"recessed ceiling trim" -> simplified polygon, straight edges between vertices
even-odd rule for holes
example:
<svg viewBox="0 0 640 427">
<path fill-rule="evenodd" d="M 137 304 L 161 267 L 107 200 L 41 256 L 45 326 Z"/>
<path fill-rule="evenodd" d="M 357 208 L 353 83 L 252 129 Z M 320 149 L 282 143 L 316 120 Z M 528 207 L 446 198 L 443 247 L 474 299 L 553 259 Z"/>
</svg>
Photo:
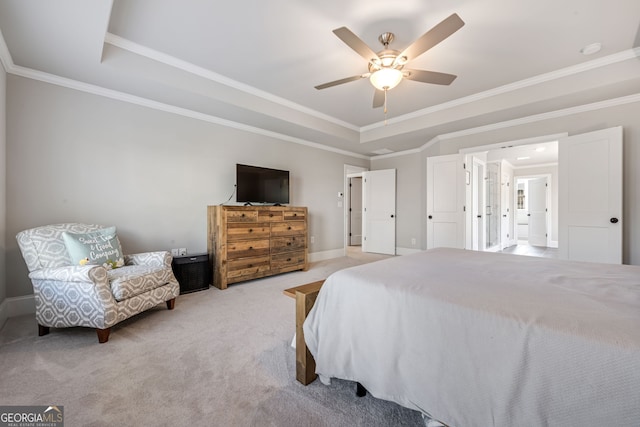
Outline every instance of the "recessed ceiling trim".
<svg viewBox="0 0 640 427">
<path fill-rule="evenodd" d="M 418 148 L 414 149 L 406 150 L 403 151 L 386 154 L 381 155 L 377 155 L 370 158 L 371 161 L 378 160 L 386 159 L 396 157 L 412 154 L 417 154 L 422 152 L 422 150 Z"/>
<path fill-rule="evenodd" d="M 389 119 L 386 122 L 382 121 L 360 128 L 360 132 L 365 132 L 391 125 L 418 118 L 443 110 L 467 104 L 494 96 L 522 89 L 580 73 L 636 58 L 640 58 L 640 46 L 614 54 L 536 76 L 464 97 L 416 111 L 400 116 Z"/>
<path fill-rule="evenodd" d="M 232 79 L 191 63 L 136 43 L 124 38 L 111 33 L 107 32 L 105 38 L 105 42 L 114 46 L 167 65 L 232 88 L 269 101 L 321 119 L 349 129 L 357 132 L 361 129 L 354 125 L 285 99 Z"/>
<path fill-rule="evenodd" d="M 442 135 L 441 138 L 448 139 L 500 129 L 562 117 L 622 105 L 631 103 L 640 102 L 640 93 L 630 95 L 602 101 L 546 112 L 524 117 L 471 128 Z"/>
<path fill-rule="evenodd" d="M 568 132 L 563 132 L 554 134 L 538 136 L 534 137 L 502 142 L 467 148 L 463 148 L 458 151 L 462 154 L 472 153 L 480 151 L 489 151 L 501 149 L 505 146 L 515 146 L 530 145 L 538 143 L 543 143 L 555 141 L 568 136 Z"/>
<path fill-rule="evenodd" d="M 635 94 L 612 99 L 554 111 L 491 124 L 439 135 L 433 138 L 418 149 L 417 150 L 421 152 L 438 142 L 459 137 L 472 135 L 536 122 L 602 109 L 614 107 L 631 103 L 640 102 L 640 93 Z M 395 152 L 394 156 L 404 155 L 413 153 L 414 149 Z M 370 158 L 373 160 L 385 157 L 379 156 Z"/>
<path fill-rule="evenodd" d="M 0 29 L 0 61 L 2 64 L 5 71 L 8 72 L 14 67 L 14 64 L 10 52 Z"/>
</svg>

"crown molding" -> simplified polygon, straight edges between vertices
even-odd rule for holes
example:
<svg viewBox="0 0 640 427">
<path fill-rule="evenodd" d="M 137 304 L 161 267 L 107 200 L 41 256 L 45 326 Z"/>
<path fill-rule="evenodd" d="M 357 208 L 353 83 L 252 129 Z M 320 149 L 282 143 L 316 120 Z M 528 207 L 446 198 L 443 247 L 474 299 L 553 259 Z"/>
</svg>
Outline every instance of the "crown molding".
<svg viewBox="0 0 640 427">
<path fill-rule="evenodd" d="M 421 153 L 423 149 L 417 148 L 416 149 L 412 149 L 381 155 L 372 156 L 370 159 L 371 161 L 378 160 L 408 155 L 413 154 Z"/>
<path fill-rule="evenodd" d="M 437 143 L 450 139 L 536 122 L 633 103 L 640 102 L 640 93 L 524 117 L 466 129 L 436 136 L 418 148 L 377 156 L 364 155 L 276 132 L 271 131 L 137 96 L 15 65 L 0 29 L 0 62 L 7 73 L 109 98 L 240 130 L 343 155 L 368 160 L 378 160 L 412 154 L 420 153 Z M 275 96 L 235 81 L 205 69 L 134 43 L 107 32 L 104 42 L 184 70 L 243 91 L 360 132 L 383 125 L 371 125 L 360 128 Z M 468 96 L 389 120 L 390 123 L 403 121 L 448 108 L 525 87 L 623 61 L 640 57 L 640 46 L 619 53 L 503 86 L 491 90 Z"/>
<path fill-rule="evenodd" d="M 640 58 L 640 47 L 637 47 L 572 66 L 550 72 L 488 90 L 416 111 L 403 115 L 362 127 L 360 131 L 365 132 L 391 125 L 401 123 L 405 121 L 418 118 L 451 108 L 467 104 L 484 99 L 562 78 L 632 59 L 636 58 Z"/>
<path fill-rule="evenodd" d="M 344 150 L 307 140 L 225 119 L 168 104 L 94 85 L 23 67 L 14 65 L 10 72 L 19 76 L 100 96 L 145 107 L 227 127 L 302 145 L 344 155 L 369 160 L 369 156 Z"/>
<path fill-rule="evenodd" d="M 9 73 L 14 66 L 12 58 L 7 46 L 1 30 L 0 31 L 0 61 L 5 71 L 5 72 Z"/>
<path fill-rule="evenodd" d="M 477 127 L 466 129 L 437 136 L 441 139 L 449 139 L 497 130 L 556 118 L 618 106 L 636 102 L 640 102 L 640 93 L 582 105 L 533 115 Z"/>
<path fill-rule="evenodd" d="M 164 53 L 136 43 L 124 38 L 111 33 L 107 32 L 105 38 L 105 42 L 114 46 L 192 74 L 266 100 L 297 111 L 332 123 L 354 131 L 359 132 L 360 128 L 354 125 L 277 96 L 219 74 L 207 69 Z"/>
<path fill-rule="evenodd" d="M 558 118 L 608 108 L 624 105 L 632 103 L 640 102 L 640 93 L 629 95 L 611 99 L 553 111 L 495 123 L 466 129 L 436 136 L 419 148 L 397 152 L 390 154 L 379 156 L 373 156 L 370 160 L 376 160 L 391 157 L 412 154 L 416 152 L 422 152 L 433 145 L 439 142 L 464 136 L 468 136 L 491 131 Z M 536 141 L 539 137 L 530 139 Z M 556 139 L 553 134 L 551 140 Z"/>
<path fill-rule="evenodd" d="M 528 145 L 536 143 L 541 143 L 555 141 L 568 136 L 568 132 L 561 132 L 563 133 L 558 133 L 527 138 L 507 141 L 479 146 L 460 149 L 459 153 L 463 154 L 470 153 L 474 153 L 480 151 L 489 151 L 503 148 L 506 146 L 515 146 Z"/>
</svg>

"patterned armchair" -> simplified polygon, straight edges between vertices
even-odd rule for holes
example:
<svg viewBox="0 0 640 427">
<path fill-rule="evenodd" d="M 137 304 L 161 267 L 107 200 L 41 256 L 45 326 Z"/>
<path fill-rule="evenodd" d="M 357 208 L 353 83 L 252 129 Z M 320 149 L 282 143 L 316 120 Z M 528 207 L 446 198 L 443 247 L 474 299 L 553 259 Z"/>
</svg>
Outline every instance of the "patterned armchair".
<svg viewBox="0 0 640 427">
<path fill-rule="evenodd" d="M 30 272 L 29 277 L 33 284 L 36 308 L 36 317 L 40 336 L 48 334 L 50 327 L 58 328 L 80 326 L 96 328 L 99 342 L 103 343 L 108 341 L 111 326 L 165 301 L 169 310 L 174 309 L 175 299 L 179 294 L 179 285 L 173 274 L 171 266 L 172 257 L 169 252 L 152 252 L 123 256 L 124 266 L 112 269 L 107 265 L 73 265 L 63 238 L 64 232 L 78 234 L 104 230 L 103 226 L 73 223 L 39 227 L 19 232 L 16 237 L 25 262 Z"/>
</svg>

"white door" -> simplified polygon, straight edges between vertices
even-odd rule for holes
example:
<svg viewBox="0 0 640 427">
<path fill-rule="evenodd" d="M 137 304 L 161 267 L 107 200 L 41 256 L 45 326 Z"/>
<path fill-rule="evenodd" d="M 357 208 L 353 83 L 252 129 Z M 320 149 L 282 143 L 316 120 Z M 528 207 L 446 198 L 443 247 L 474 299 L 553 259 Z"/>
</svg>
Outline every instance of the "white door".
<svg viewBox="0 0 640 427">
<path fill-rule="evenodd" d="M 362 213 L 363 209 L 362 196 L 362 180 L 361 176 L 356 178 L 349 178 L 349 195 L 350 199 L 349 214 L 349 245 L 361 245 L 362 241 Z"/>
<path fill-rule="evenodd" d="M 484 251 L 484 243 L 485 229 L 484 225 L 485 189 L 485 162 L 473 157 L 472 168 L 472 172 L 471 193 L 472 191 L 471 220 L 472 250 L 480 251 Z"/>
<path fill-rule="evenodd" d="M 618 264 L 622 263 L 622 167 L 622 126 L 559 139 L 559 251 L 562 258 L 575 260 L 611 263 Z"/>
<path fill-rule="evenodd" d="M 537 246 L 547 246 L 547 187 L 547 178 L 535 178 L 528 181 L 528 226 L 528 241 L 530 245 Z"/>
<path fill-rule="evenodd" d="M 465 248 L 464 222 L 465 182 L 465 174 L 463 156 L 458 154 L 427 158 L 427 249 L 442 247 Z"/>
<path fill-rule="evenodd" d="M 363 172 L 363 221 L 364 225 L 362 245 L 362 252 L 368 252 L 395 255 L 396 227 L 396 169 L 382 170 Z"/>
</svg>

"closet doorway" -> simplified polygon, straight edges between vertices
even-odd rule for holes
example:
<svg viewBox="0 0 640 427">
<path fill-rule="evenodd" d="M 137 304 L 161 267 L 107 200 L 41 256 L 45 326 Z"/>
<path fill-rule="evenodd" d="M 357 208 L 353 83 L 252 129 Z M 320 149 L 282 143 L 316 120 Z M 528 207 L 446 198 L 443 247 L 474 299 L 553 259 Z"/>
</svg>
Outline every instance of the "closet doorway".
<svg viewBox="0 0 640 427">
<path fill-rule="evenodd" d="M 362 195 L 362 176 L 348 177 L 348 198 L 348 230 L 347 241 L 349 246 L 361 246 L 362 244 Z"/>
<path fill-rule="evenodd" d="M 541 175 L 543 176 L 521 177 L 516 177 L 516 221 L 515 236 L 518 245 L 526 245 L 546 247 L 550 246 L 549 239 L 550 234 L 549 229 L 551 222 L 549 217 L 550 195 L 549 186 L 551 179 L 551 175 Z"/>
</svg>

